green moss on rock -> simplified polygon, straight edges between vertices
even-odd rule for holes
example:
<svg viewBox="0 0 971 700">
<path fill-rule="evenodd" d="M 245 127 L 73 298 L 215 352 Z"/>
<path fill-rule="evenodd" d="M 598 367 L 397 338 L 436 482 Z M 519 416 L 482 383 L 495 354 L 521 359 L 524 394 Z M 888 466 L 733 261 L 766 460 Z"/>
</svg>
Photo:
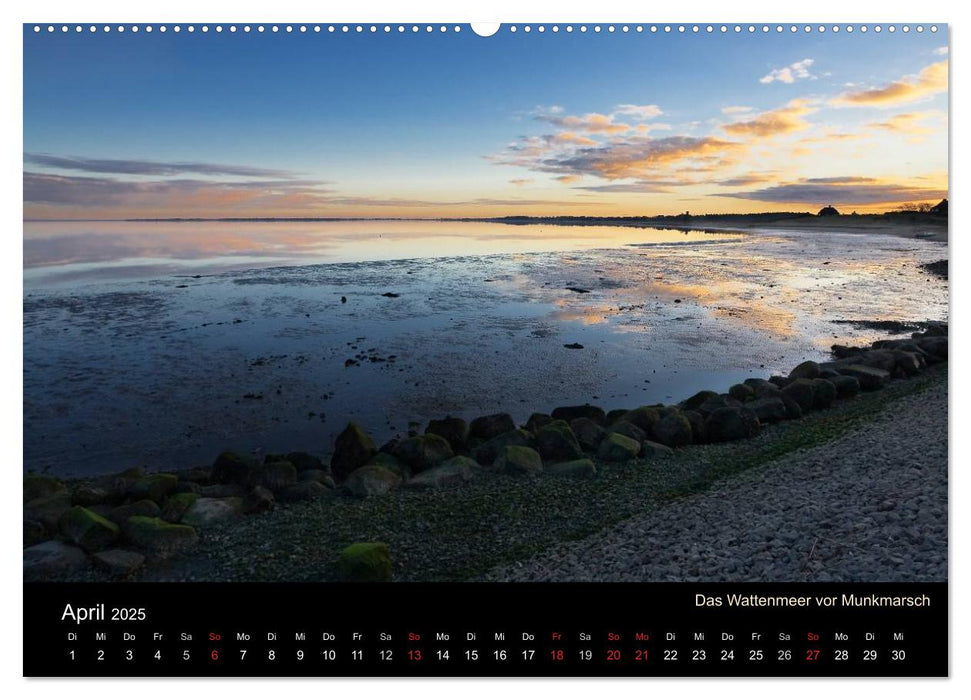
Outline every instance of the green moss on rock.
<svg viewBox="0 0 971 700">
<path fill-rule="evenodd" d="M 380 542 L 372 543 L 358 543 L 350 545 L 342 551 L 337 560 L 336 567 L 339 576 L 342 580 L 352 582 L 386 582 L 392 580 L 392 567 L 388 545 Z"/>
</svg>

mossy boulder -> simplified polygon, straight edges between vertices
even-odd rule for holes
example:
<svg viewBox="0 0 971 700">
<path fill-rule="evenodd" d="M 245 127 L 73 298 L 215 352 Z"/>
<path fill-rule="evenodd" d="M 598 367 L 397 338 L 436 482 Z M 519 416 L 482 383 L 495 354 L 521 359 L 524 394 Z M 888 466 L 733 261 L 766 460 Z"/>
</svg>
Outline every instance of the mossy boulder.
<svg viewBox="0 0 971 700">
<path fill-rule="evenodd" d="M 606 415 L 603 409 L 599 407 L 590 405 L 572 406 L 558 407 L 554 409 L 551 415 L 554 420 L 562 420 L 568 423 L 578 418 L 585 418 L 599 425 L 603 425 L 606 419 Z"/>
<path fill-rule="evenodd" d="M 243 498 L 242 509 L 244 514 L 251 514 L 267 512 L 273 510 L 275 506 L 275 498 L 273 493 L 268 489 L 262 486 L 256 486 Z M 300 474 L 304 474 L 315 470 L 308 470 Z"/>
<path fill-rule="evenodd" d="M 543 465 L 540 453 L 529 447 L 512 445 L 506 447 L 501 456 L 497 459 L 496 467 L 511 475 L 537 474 L 543 471 Z"/>
<path fill-rule="evenodd" d="M 186 549 L 194 545 L 198 540 L 198 535 L 194 527 L 184 524 L 177 524 L 169 523 L 159 518 L 140 516 L 133 516 L 127 520 L 123 528 L 125 538 L 136 547 L 156 555 L 167 555 Z"/>
<path fill-rule="evenodd" d="M 348 493 L 359 498 L 365 498 L 387 494 L 402 485 L 402 477 L 382 467 L 373 465 L 365 465 L 351 473 L 343 483 L 342 488 Z"/>
<path fill-rule="evenodd" d="M 175 474 L 159 473 L 148 475 L 133 482 L 128 490 L 128 497 L 135 500 L 148 499 L 160 504 L 171 493 L 175 490 L 179 482 L 178 478 Z"/>
<path fill-rule="evenodd" d="M 473 479 L 475 470 L 479 466 L 473 459 L 463 456 L 456 456 L 433 468 L 423 471 L 403 484 L 410 489 L 430 489 L 454 487 L 467 483 Z"/>
<path fill-rule="evenodd" d="M 838 394 L 835 385 L 827 379 L 817 378 L 812 380 L 814 390 L 813 401 L 813 408 L 818 410 L 829 408 L 836 399 Z"/>
<path fill-rule="evenodd" d="M 438 465 L 454 456 L 454 452 L 449 442 L 439 435 L 432 433 L 422 435 L 413 436 L 399 442 L 394 451 L 393 455 L 410 469 L 411 474 L 416 474 Z"/>
<path fill-rule="evenodd" d="M 302 472 L 308 470 L 327 470 L 326 466 L 320 458 L 307 452 L 296 451 L 285 454 L 283 461 L 287 461 L 294 465 L 298 472 Z"/>
<path fill-rule="evenodd" d="M 756 398 L 761 398 L 769 396 L 777 396 L 781 390 L 777 385 L 767 380 L 760 378 L 749 378 L 744 381 L 744 384 L 750 387 L 753 391 Z"/>
<path fill-rule="evenodd" d="M 545 472 L 551 476 L 567 478 L 584 479 L 594 478 L 597 472 L 595 464 L 589 459 L 580 459 L 566 462 L 555 463 L 546 467 Z"/>
<path fill-rule="evenodd" d="M 359 543 L 353 544 L 344 549 L 339 556 L 336 563 L 336 570 L 341 580 L 349 582 L 387 582 L 392 580 L 392 566 L 389 549 L 385 543 L 375 542 L 371 543 Z"/>
<path fill-rule="evenodd" d="M 700 413 L 696 411 L 687 409 L 682 411 L 682 415 L 687 419 L 691 427 L 692 435 L 692 441 L 697 444 L 703 444 L 708 441 L 707 432 L 705 425 L 705 417 Z"/>
<path fill-rule="evenodd" d="M 274 492 L 282 489 L 297 483 L 298 477 L 298 471 L 295 465 L 287 461 L 278 461 L 267 464 L 264 464 L 259 474 L 259 485 Z"/>
<path fill-rule="evenodd" d="M 531 432 L 534 432 L 540 428 L 552 422 L 553 419 L 550 415 L 541 413 L 532 413 L 529 417 L 524 427 Z"/>
<path fill-rule="evenodd" d="M 796 420 L 801 419 L 803 415 L 803 411 L 800 405 L 791 396 L 781 393 L 777 396 L 783 403 L 785 407 L 788 420 Z"/>
<path fill-rule="evenodd" d="M 386 452 L 380 451 L 368 461 L 367 465 L 381 466 L 391 471 L 404 478 L 408 475 L 408 469 L 396 456 Z"/>
<path fill-rule="evenodd" d="M 789 418 L 785 403 L 780 397 L 775 397 L 767 396 L 762 398 L 758 398 L 748 403 L 746 407 L 754 412 L 758 418 L 761 424 L 768 424 L 786 420 Z"/>
<path fill-rule="evenodd" d="M 107 514 L 108 519 L 122 526 L 133 516 L 156 517 L 161 517 L 161 508 L 156 502 L 148 499 L 143 499 L 138 501 L 113 508 Z"/>
<path fill-rule="evenodd" d="M 641 449 L 641 444 L 635 440 L 620 433 L 613 432 L 607 435 L 598 449 L 597 454 L 599 458 L 609 462 L 625 462 L 637 457 L 640 453 Z"/>
<path fill-rule="evenodd" d="M 544 461 L 557 462 L 569 461 L 583 458 L 583 452 L 569 425 L 563 420 L 556 419 L 536 432 L 536 449 Z"/>
<path fill-rule="evenodd" d="M 783 395 L 787 396 L 794 400 L 800 407 L 804 413 L 813 410 L 815 390 L 813 379 L 798 378 L 786 385 L 782 390 Z"/>
<path fill-rule="evenodd" d="M 317 500 L 323 496 L 328 495 L 333 493 L 333 489 L 327 487 L 316 481 L 301 481 L 278 492 L 274 495 L 280 502 L 290 503 Z"/>
<path fill-rule="evenodd" d="M 106 548 L 120 537 L 120 528 L 113 522 L 82 506 L 74 506 L 62 516 L 60 523 L 60 531 L 66 540 L 79 546 L 86 551 L 91 552 L 98 551 Z"/>
<path fill-rule="evenodd" d="M 534 436 L 525 430 L 519 429 L 514 429 L 493 438 L 477 446 L 473 451 L 473 457 L 480 465 L 491 465 L 504 451 L 507 446 L 532 446 L 534 442 Z"/>
<path fill-rule="evenodd" d="M 365 465 L 377 452 L 374 442 L 364 429 L 356 423 L 351 422 L 338 436 L 335 442 L 335 449 L 331 462 L 331 474 L 337 482 L 341 482 L 355 470 Z"/>
<path fill-rule="evenodd" d="M 820 368 L 819 364 L 811 360 L 807 360 L 796 366 L 789 374 L 789 379 L 807 379 L 811 380 L 820 376 Z"/>
<path fill-rule="evenodd" d="M 632 424 L 642 430 L 646 436 L 651 436 L 654 425 L 661 419 L 661 414 L 658 407 L 650 406 L 644 406 L 629 411 L 623 416 L 623 421 Z"/>
<path fill-rule="evenodd" d="M 184 492 L 182 493 L 174 494 L 167 499 L 161 511 L 161 517 L 168 522 L 179 522 L 185 513 L 193 503 L 201 497 L 198 493 Z"/>
<path fill-rule="evenodd" d="M 242 497 L 248 491 L 248 487 L 242 484 L 212 484 L 212 485 L 201 487 L 198 492 L 201 496 L 210 498 Z"/>
<path fill-rule="evenodd" d="M 321 483 L 327 485 L 325 482 L 331 478 L 326 471 L 314 469 L 308 469 L 298 473 L 297 477 L 297 481 L 316 481 Z"/>
<path fill-rule="evenodd" d="M 680 412 L 673 412 L 663 416 L 654 426 L 652 432 L 656 441 L 670 447 L 679 447 L 690 444 L 692 440 L 692 429 L 690 421 Z"/>
<path fill-rule="evenodd" d="M 657 442 L 646 440 L 641 445 L 641 451 L 640 458 L 648 460 L 652 460 L 660 458 L 667 458 L 675 456 L 672 448 Z"/>
<path fill-rule="evenodd" d="M 43 523 L 35 520 L 23 520 L 23 546 L 28 547 L 48 539 L 48 533 Z"/>
<path fill-rule="evenodd" d="M 446 418 L 435 420 L 431 420 L 426 429 L 426 434 L 432 434 L 437 435 L 445 439 L 449 444 L 454 452 L 459 452 L 466 449 L 469 432 L 469 428 L 468 424 L 464 419 L 457 417 L 444 417 Z"/>
<path fill-rule="evenodd" d="M 59 480 L 50 476 L 30 473 L 23 476 L 23 501 L 25 504 L 34 500 L 52 495 L 58 492 L 66 490 L 65 485 Z"/>
<path fill-rule="evenodd" d="M 187 508 L 180 521 L 184 525 L 195 527 L 203 527 L 219 522 L 236 518 L 243 514 L 243 499 L 239 497 L 217 498 L 207 498 L 203 497 L 197 499 Z"/>
<path fill-rule="evenodd" d="M 588 418 L 584 417 L 580 417 L 570 421 L 570 427 L 575 436 L 580 446 L 583 450 L 593 452 L 598 448 L 603 439 L 607 435 L 607 431 L 599 424 Z"/>
<path fill-rule="evenodd" d="M 86 484 L 80 484 L 73 489 L 71 496 L 73 504 L 88 507 L 104 503 L 108 500 L 109 495 L 106 489 L 96 487 Z"/>
<path fill-rule="evenodd" d="M 840 365 L 838 371 L 843 375 L 856 378 L 862 391 L 873 391 L 878 390 L 884 386 L 890 379 L 890 373 L 882 369 L 855 364 Z"/>
<path fill-rule="evenodd" d="M 683 408 L 689 410 L 698 410 L 702 404 L 711 399 L 719 396 L 716 391 L 704 390 L 698 392 L 683 402 Z"/>
<path fill-rule="evenodd" d="M 728 393 L 733 398 L 739 401 L 744 402 L 750 400 L 755 397 L 755 392 L 753 387 L 743 383 L 739 383 L 731 386 Z"/>
<path fill-rule="evenodd" d="M 71 495 L 68 490 L 64 489 L 53 492 L 30 501 L 23 506 L 23 515 L 25 520 L 32 520 L 42 523 L 48 532 L 56 532 L 61 518 L 72 506 Z"/>
<path fill-rule="evenodd" d="M 50 540 L 23 549 L 23 576 L 25 581 L 37 581 L 46 580 L 53 575 L 57 575 L 84 568 L 87 564 L 87 558 L 83 550 L 78 547 L 54 540 Z"/>
<path fill-rule="evenodd" d="M 620 434 L 638 442 L 642 442 L 649 437 L 649 433 L 641 428 L 625 420 L 621 420 L 611 425 L 607 430 L 608 433 L 612 432 Z"/>
<path fill-rule="evenodd" d="M 752 410 L 746 408 L 727 406 L 715 410 L 709 415 L 706 421 L 706 429 L 708 437 L 711 442 L 722 442 L 753 437 L 760 432 L 761 425 L 757 416 Z"/>
<path fill-rule="evenodd" d="M 473 420 L 469 426 L 469 432 L 468 436 L 470 441 L 485 442 L 510 431 L 515 430 L 516 426 L 511 416 L 507 413 L 498 413 L 490 415 L 478 417 Z"/>
<path fill-rule="evenodd" d="M 111 549 L 95 553 L 92 557 L 92 562 L 99 568 L 115 578 L 127 578 L 136 573 L 145 564 L 145 556 L 137 552 L 119 549 Z"/>
<path fill-rule="evenodd" d="M 220 454 L 213 463 L 211 474 L 211 480 L 218 484 L 234 484 L 248 486 L 255 482 L 258 477 L 261 465 L 253 456 L 226 451 Z"/>
</svg>

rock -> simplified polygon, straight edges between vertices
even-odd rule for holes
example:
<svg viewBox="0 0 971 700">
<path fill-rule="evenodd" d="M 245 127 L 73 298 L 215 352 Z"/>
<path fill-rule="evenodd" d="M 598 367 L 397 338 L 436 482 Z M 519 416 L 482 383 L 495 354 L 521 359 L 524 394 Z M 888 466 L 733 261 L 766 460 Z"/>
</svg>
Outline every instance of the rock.
<svg viewBox="0 0 971 700">
<path fill-rule="evenodd" d="M 490 440 L 500 435 L 516 429 L 516 426 L 511 416 L 507 413 L 496 414 L 478 417 L 472 421 L 469 427 L 469 440 L 482 442 Z"/>
<path fill-rule="evenodd" d="M 364 465 L 378 452 L 371 438 L 358 423 L 351 422 L 338 436 L 335 443 L 335 450 L 331 462 L 331 474 L 337 482 L 341 482 L 353 472 Z"/>
<path fill-rule="evenodd" d="M 646 439 L 641 445 L 641 459 L 652 459 L 674 457 L 674 450 L 665 445 L 655 442 Z"/>
<path fill-rule="evenodd" d="M 129 518 L 133 516 L 158 517 L 161 515 L 161 510 L 158 504 L 151 500 L 147 499 L 143 499 L 133 503 L 120 506 L 114 508 L 109 511 L 106 517 L 113 522 L 123 527 Z"/>
<path fill-rule="evenodd" d="M 327 488 L 317 481 L 301 481 L 294 485 L 287 487 L 276 494 L 276 497 L 280 502 L 289 503 L 316 500 L 322 496 L 331 493 L 331 489 Z"/>
<path fill-rule="evenodd" d="M 836 389 L 838 397 L 845 398 L 856 396 L 860 389 L 860 383 L 855 377 L 844 375 L 839 375 L 829 379 Z"/>
<path fill-rule="evenodd" d="M 747 438 L 757 435 L 760 430 L 760 424 L 757 415 L 751 410 L 747 408 L 725 406 L 715 410 L 708 417 L 706 421 L 706 428 L 709 440 L 713 442 L 721 442 Z"/>
<path fill-rule="evenodd" d="M 62 482 L 55 478 L 50 476 L 29 473 L 24 475 L 23 480 L 23 501 L 25 504 L 31 501 L 50 496 L 58 492 L 66 490 L 65 486 Z"/>
<path fill-rule="evenodd" d="M 404 479 L 407 475 L 407 467 L 393 455 L 385 452 L 379 451 L 375 456 L 371 458 L 365 466 L 369 465 L 380 466 L 386 468 Z M 400 441 L 395 443 L 396 448 Z"/>
<path fill-rule="evenodd" d="M 811 380 L 819 377 L 820 371 L 819 364 L 811 360 L 807 360 L 796 366 L 789 374 L 789 379 L 807 379 Z"/>
<path fill-rule="evenodd" d="M 249 515 L 259 513 L 268 512 L 274 509 L 275 505 L 275 501 L 274 494 L 268 489 L 262 486 L 255 486 L 244 498 L 242 504 L 242 509 L 243 513 Z M 308 470 L 301 474 L 320 470 Z"/>
<path fill-rule="evenodd" d="M 873 391 L 882 388 L 890 378 L 890 373 L 882 369 L 855 364 L 840 366 L 838 370 L 842 375 L 853 377 L 858 380 L 860 387 L 863 391 Z"/>
<path fill-rule="evenodd" d="M 23 523 L 23 546 L 28 547 L 48 539 L 47 531 L 43 523 L 35 520 L 25 520 Z"/>
<path fill-rule="evenodd" d="M 393 456 L 409 467 L 412 474 L 416 474 L 438 465 L 455 455 L 450 444 L 445 438 L 433 433 L 411 437 L 399 442 L 395 449 Z"/>
<path fill-rule="evenodd" d="M 463 456 L 456 456 L 435 467 L 422 472 L 405 483 L 406 487 L 415 489 L 442 488 L 458 486 L 473 480 L 474 470 L 479 465 L 470 458 Z"/>
<path fill-rule="evenodd" d="M 651 435 L 654 425 L 660 420 L 661 416 L 659 408 L 646 406 L 637 408 L 627 412 L 623 418 L 624 421 L 633 425 L 639 428 L 647 435 Z"/>
<path fill-rule="evenodd" d="M 211 473 L 211 480 L 219 484 L 251 485 L 256 479 L 260 469 L 260 465 L 256 459 L 248 455 L 243 455 L 233 452 L 223 452 L 214 461 Z"/>
<path fill-rule="evenodd" d="M 351 473 L 345 480 L 342 486 L 348 493 L 360 498 L 383 495 L 391 492 L 402 484 L 402 478 L 389 470 L 379 466 L 365 465 Z"/>
<path fill-rule="evenodd" d="M 597 456 L 601 459 L 612 462 L 624 462 L 636 458 L 641 451 L 641 444 L 635 440 L 622 434 L 615 432 L 611 432 L 603 441 L 598 449 Z"/>
<path fill-rule="evenodd" d="M 718 395 L 706 401 L 698 407 L 697 411 L 707 418 L 711 413 L 718 409 L 727 407 L 736 408 L 741 407 L 742 403 L 732 398 L 727 395 Z"/>
<path fill-rule="evenodd" d="M 60 530 L 65 539 L 89 552 L 103 550 L 119 538 L 120 532 L 118 525 L 82 506 L 74 506 L 62 516 L 60 523 Z"/>
<path fill-rule="evenodd" d="M 201 485 L 210 483 L 212 475 L 212 470 L 208 467 L 194 467 L 177 473 L 180 482 L 192 482 Z"/>
<path fill-rule="evenodd" d="M 554 420 L 562 420 L 568 423 L 577 418 L 586 418 L 602 426 L 605 420 L 605 413 L 602 408 L 595 406 L 585 405 L 574 406 L 558 407 L 554 409 L 551 415 Z"/>
<path fill-rule="evenodd" d="M 943 362 L 948 360 L 948 353 L 949 349 L 947 336 L 930 336 L 926 337 L 916 338 L 911 341 L 927 354 L 927 359 L 928 363 Z"/>
<path fill-rule="evenodd" d="M 742 383 L 732 385 L 729 390 L 729 395 L 733 398 L 739 401 L 744 402 L 755 397 L 755 393 L 754 388 L 746 384 Z"/>
<path fill-rule="evenodd" d="M 503 453 L 497 460 L 495 466 L 499 469 L 513 475 L 530 474 L 535 474 L 543 471 L 542 459 L 539 453 L 530 447 L 511 445 L 506 447 Z"/>
<path fill-rule="evenodd" d="M 524 426 L 529 431 L 534 432 L 540 428 L 552 422 L 552 417 L 546 414 L 540 413 L 532 413 Z"/>
<path fill-rule="evenodd" d="M 861 355 L 853 359 L 853 364 L 860 364 L 860 365 L 882 369 L 888 372 L 893 372 L 896 366 L 897 362 L 893 352 L 889 350 L 879 349 L 866 351 Z"/>
<path fill-rule="evenodd" d="M 201 497 L 200 494 L 185 492 L 184 493 L 174 494 L 168 498 L 161 510 L 161 517 L 166 521 L 175 523 L 180 522 L 183 516 L 193 503 Z"/>
<path fill-rule="evenodd" d="M 112 576 L 118 578 L 129 577 L 138 571 L 145 563 L 145 556 L 139 553 L 120 549 L 112 549 L 95 553 L 92 557 L 94 564 Z"/>
<path fill-rule="evenodd" d="M 246 487 L 240 484 L 215 484 L 199 488 L 199 494 L 204 497 L 215 498 L 242 497 L 247 491 Z"/>
<path fill-rule="evenodd" d="M 690 410 L 698 410 L 698 408 L 708 400 L 719 396 L 715 391 L 704 390 L 697 393 L 683 402 L 683 408 Z"/>
<path fill-rule="evenodd" d="M 899 350 L 891 351 L 895 359 L 895 369 L 899 369 L 908 376 L 912 376 L 918 374 L 925 365 L 926 367 L 926 362 L 922 357 L 910 352 Z"/>
<path fill-rule="evenodd" d="M 556 463 L 546 467 L 545 471 L 552 476 L 570 478 L 587 479 L 595 477 L 597 472 L 595 465 L 590 459 L 580 459 L 566 462 Z"/>
<path fill-rule="evenodd" d="M 609 427 L 608 432 L 614 432 L 623 435 L 632 439 L 639 443 L 647 439 L 649 434 L 637 426 L 625 420 L 620 420 Z"/>
<path fill-rule="evenodd" d="M 769 382 L 775 385 L 780 389 L 785 387 L 791 380 L 787 377 L 783 377 L 776 375 L 774 375 L 769 378 Z"/>
<path fill-rule="evenodd" d="M 499 435 L 480 445 L 473 450 L 473 457 L 480 465 L 491 465 L 502 454 L 507 446 L 531 446 L 534 440 L 533 436 L 524 430 L 516 429 Z"/>
<path fill-rule="evenodd" d="M 803 413 L 810 411 L 813 407 L 815 390 L 813 380 L 802 378 L 794 380 L 782 389 L 783 395 L 790 397 L 799 405 Z"/>
<path fill-rule="evenodd" d="M 813 403 L 813 408 L 819 410 L 829 408 L 837 397 L 837 391 L 835 385 L 826 379 L 821 378 L 817 378 L 812 380 L 814 390 Z"/>
<path fill-rule="evenodd" d="M 127 520 L 123 528 L 124 535 L 129 542 L 136 546 L 153 554 L 160 555 L 168 555 L 192 546 L 198 541 L 198 535 L 195 529 L 189 525 L 168 523 L 159 518 L 140 516 L 133 516 Z"/>
<path fill-rule="evenodd" d="M 466 448 L 469 431 L 468 423 L 463 419 L 455 417 L 448 417 L 438 420 L 431 420 L 426 429 L 426 434 L 432 434 L 437 435 L 445 439 L 449 444 L 454 452 L 465 450 Z"/>
<path fill-rule="evenodd" d="M 108 500 L 108 491 L 105 489 L 100 489 L 86 484 L 82 484 L 71 492 L 71 503 L 77 506 L 95 506 Z"/>
<path fill-rule="evenodd" d="M 201 494 L 201 492 L 203 487 L 197 483 L 186 481 L 180 481 L 178 485 L 174 490 L 172 495 L 183 493 Z"/>
<path fill-rule="evenodd" d="M 323 470 L 315 469 L 310 469 L 299 472 L 297 476 L 297 481 L 316 481 L 322 483 L 329 478 L 329 474 Z M 389 459 L 395 459 L 389 455 Z M 368 464 L 373 464 L 373 459 L 370 463 Z M 398 460 L 394 460 L 396 464 Z"/>
<path fill-rule="evenodd" d="M 264 464 L 260 473 L 260 480 L 259 485 L 273 492 L 277 491 L 297 483 L 298 472 L 295 466 L 288 461 L 278 461 L 268 464 Z"/>
<path fill-rule="evenodd" d="M 628 413 L 630 409 L 614 409 L 606 413 L 605 420 L 605 425 L 609 426 L 614 424 L 620 420 Z"/>
<path fill-rule="evenodd" d="M 240 516 L 243 512 L 243 499 L 239 497 L 215 498 L 202 497 L 197 499 L 187 508 L 180 522 L 185 525 L 196 527 L 201 527 Z"/>
<path fill-rule="evenodd" d="M 354 543 L 342 551 L 337 560 L 336 565 L 337 572 L 341 580 L 351 582 L 387 582 L 392 580 L 392 568 L 388 545 L 376 541 L 375 543 Z"/>
<path fill-rule="evenodd" d="M 290 452 L 285 455 L 283 461 L 287 461 L 294 465 L 298 472 L 310 470 L 321 470 L 326 471 L 326 467 L 320 458 L 314 455 L 304 452 Z"/>
<path fill-rule="evenodd" d="M 756 398 L 762 398 L 768 396 L 778 396 L 781 390 L 777 385 L 767 380 L 759 378 L 748 378 L 743 383 L 751 387 L 754 392 Z"/>
<path fill-rule="evenodd" d="M 128 490 L 128 496 L 134 500 L 148 499 L 160 504 L 177 487 L 179 482 L 178 477 L 172 474 L 159 473 L 146 476 L 133 482 Z"/>
<path fill-rule="evenodd" d="M 841 376 L 838 371 L 830 367 L 821 367 L 819 377 L 819 378 L 830 379 Z"/>
<path fill-rule="evenodd" d="M 576 437 L 565 421 L 555 419 L 553 422 L 543 427 L 536 432 L 536 448 L 544 461 L 560 462 L 583 458 L 583 453 Z"/>
<path fill-rule="evenodd" d="M 28 547 L 23 550 L 23 571 L 24 579 L 30 581 L 43 580 L 50 576 L 76 570 L 84 567 L 88 561 L 85 553 L 79 548 L 59 541 L 51 540 Z"/>
<path fill-rule="evenodd" d="M 570 427 L 577 440 L 581 448 L 586 451 L 595 451 L 607 433 L 605 429 L 591 419 L 584 417 L 579 417 L 570 421 Z"/>
<path fill-rule="evenodd" d="M 691 410 L 683 410 L 682 414 L 689 422 L 691 426 L 692 436 L 693 443 L 702 444 L 708 441 L 707 432 L 705 425 L 705 417 L 699 412 Z"/>
<path fill-rule="evenodd" d="M 654 426 L 652 432 L 656 441 L 669 447 L 679 447 L 690 444 L 692 440 L 692 431 L 691 424 L 685 416 L 679 413 L 669 413 L 661 418 Z"/>
<path fill-rule="evenodd" d="M 785 403 L 781 397 L 765 397 L 763 398 L 758 398 L 746 404 L 746 408 L 754 412 L 759 420 L 760 424 L 767 424 L 782 421 L 789 418 Z"/>
<path fill-rule="evenodd" d="M 52 492 L 47 495 L 31 500 L 23 506 L 23 514 L 24 520 L 33 520 L 42 523 L 48 532 L 57 532 L 61 518 L 72 506 L 70 493 L 65 489 Z"/>
<path fill-rule="evenodd" d="M 840 359 L 855 357 L 861 355 L 864 350 L 863 348 L 851 347 L 843 345 L 835 344 L 831 346 L 831 353 L 835 358 Z"/>
<path fill-rule="evenodd" d="M 801 406 L 791 396 L 780 393 L 778 397 L 783 402 L 789 420 L 797 420 L 803 418 L 803 412 Z"/>
</svg>

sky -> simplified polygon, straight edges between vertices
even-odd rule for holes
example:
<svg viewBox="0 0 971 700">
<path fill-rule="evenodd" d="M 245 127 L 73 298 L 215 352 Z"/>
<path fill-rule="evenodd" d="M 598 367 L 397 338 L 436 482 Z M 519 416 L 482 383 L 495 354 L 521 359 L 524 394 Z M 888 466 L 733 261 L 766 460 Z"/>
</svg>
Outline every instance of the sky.
<svg viewBox="0 0 971 700">
<path fill-rule="evenodd" d="M 509 31 L 508 25 L 492 37 L 450 32 L 285 33 L 174 31 L 35 33 L 29 24 L 24 27 L 24 219 L 59 219 L 322 217 L 483 217 L 517 215 L 621 216 L 772 211 L 813 211 L 830 204 L 842 211 L 874 212 L 945 198 L 948 186 L 948 37 L 944 26 L 938 32 L 680 33 Z"/>
</svg>

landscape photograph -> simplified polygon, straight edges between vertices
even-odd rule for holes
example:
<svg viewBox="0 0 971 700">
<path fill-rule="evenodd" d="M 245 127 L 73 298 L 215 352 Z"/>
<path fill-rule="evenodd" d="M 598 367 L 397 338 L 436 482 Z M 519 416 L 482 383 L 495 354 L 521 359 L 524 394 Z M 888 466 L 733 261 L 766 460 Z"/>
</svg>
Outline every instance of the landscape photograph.
<svg viewBox="0 0 971 700">
<path fill-rule="evenodd" d="M 145 25 L 103 28 L 23 26 L 23 576 L 25 582 L 943 582 L 948 580 L 948 35 L 945 25 L 899 30 L 838 26 L 792 31 L 760 26 L 682 32 L 649 25 L 505 25 L 486 38 L 465 25 Z"/>
</svg>

